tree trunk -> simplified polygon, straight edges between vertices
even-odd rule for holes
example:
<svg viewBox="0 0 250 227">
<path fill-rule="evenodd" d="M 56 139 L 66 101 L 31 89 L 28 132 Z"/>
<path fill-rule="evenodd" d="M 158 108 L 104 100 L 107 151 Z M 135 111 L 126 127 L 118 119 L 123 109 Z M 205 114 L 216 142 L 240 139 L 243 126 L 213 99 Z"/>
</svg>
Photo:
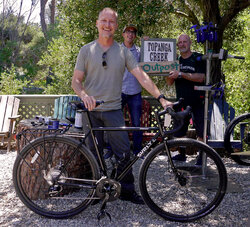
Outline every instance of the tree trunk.
<svg viewBox="0 0 250 227">
<path fill-rule="evenodd" d="M 44 36 L 46 39 L 47 41 L 47 27 L 45 19 L 45 7 L 47 3 L 48 0 L 40 0 L 40 19 L 41 23 L 42 31 L 44 35 Z"/>
<path fill-rule="evenodd" d="M 223 73 L 221 69 L 221 60 L 217 59 L 212 59 L 211 66 L 210 82 L 213 84 L 221 81 L 222 79 L 224 83 L 225 82 L 223 77 Z M 215 42 L 210 42 L 208 46 L 209 49 L 213 51 L 213 53 L 219 53 L 221 48 L 222 48 L 223 44 L 223 36 L 224 30 L 218 30 L 217 33 L 217 41 Z"/>
<path fill-rule="evenodd" d="M 49 3 L 50 13 L 50 24 L 54 25 L 55 23 L 55 16 L 56 2 L 55 0 L 52 0 L 50 4 Z"/>
<path fill-rule="evenodd" d="M 212 22 L 214 26 L 218 26 L 220 24 L 221 20 L 220 12 L 219 11 L 218 0 L 201 0 L 201 4 L 204 22 L 208 22 L 206 23 Z M 222 77 L 221 66 L 221 61 L 217 59 L 213 59 L 211 65 L 210 83 L 212 84 L 220 81 Z M 218 53 L 221 48 L 223 44 L 223 38 L 222 36 L 224 31 L 218 30 L 217 32 L 217 36 L 218 38 L 216 42 L 209 42 L 208 47 L 211 51 L 212 49 L 213 53 Z"/>
<path fill-rule="evenodd" d="M 203 16 L 203 22 L 212 22 L 214 26 L 215 24 L 217 27 L 217 36 L 218 38 L 216 42 L 209 43 L 209 49 L 213 50 L 214 53 L 219 53 L 219 52 L 223 45 L 223 35 L 225 30 L 228 25 L 238 13 L 246 8 L 250 5 L 250 1 L 248 0 L 231 0 L 228 6 L 228 10 L 226 12 L 225 11 L 223 16 L 221 16 L 219 5 L 219 1 L 217 0 L 200 0 L 200 4 Z M 211 70 L 211 77 L 210 79 L 211 83 L 215 83 L 220 81 L 221 80 L 225 81 L 221 70 L 221 60 L 214 59 L 213 61 L 212 59 Z"/>
</svg>

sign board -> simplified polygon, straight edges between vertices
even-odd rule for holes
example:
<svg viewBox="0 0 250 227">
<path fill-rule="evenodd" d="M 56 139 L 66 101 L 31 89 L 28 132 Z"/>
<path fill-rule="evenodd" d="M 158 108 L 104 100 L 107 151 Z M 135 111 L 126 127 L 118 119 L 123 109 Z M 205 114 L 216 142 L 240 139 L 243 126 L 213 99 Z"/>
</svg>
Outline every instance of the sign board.
<svg viewBox="0 0 250 227">
<path fill-rule="evenodd" d="M 140 62 L 139 64 L 142 69 L 148 74 L 153 74 L 161 76 L 167 75 L 170 71 L 177 70 L 179 70 L 179 61 L 166 61 L 162 62 Z"/>
<path fill-rule="evenodd" d="M 141 41 L 141 54 L 140 65 L 144 71 L 150 74 L 163 75 L 167 75 L 170 71 L 179 69 L 179 65 L 177 60 L 176 62 L 176 40 L 174 39 L 162 38 L 164 39 L 156 38 L 152 38 L 147 40 L 143 39 Z"/>
</svg>

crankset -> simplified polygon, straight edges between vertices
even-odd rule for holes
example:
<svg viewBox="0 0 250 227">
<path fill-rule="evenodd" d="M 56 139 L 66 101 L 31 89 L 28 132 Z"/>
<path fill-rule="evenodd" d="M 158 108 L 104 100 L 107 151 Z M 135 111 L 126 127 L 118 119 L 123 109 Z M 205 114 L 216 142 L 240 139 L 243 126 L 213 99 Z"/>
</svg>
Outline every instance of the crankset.
<svg viewBox="0 0 250 227">
<path fill-rule="evenodd" d="M 101 199 L 105 199 L 107 194 L 109 195 L 107 202 L 113 201 L 119 198 L 121 191 L 121 187 L 120 183 L 112 179 L 105 178 L 101 178 L 97 183 L 96 191 L 96 195 Z"/>
<path fill-rule="evenodd" d="M 104 218 L 105 218 L 106 215 L 109 219 L 111 223 L 112 219 L 111 221 L 111 215 L 107 212 L 105 208 L 106 208 L 106 204 L 109 199 L 109 195 L 110 194 L 106 193 L 105 197 L 102 202 L 102 204 L 100 210 L 100 211 L 97 216 L 98 222 L 100 226 L 100 220 Z"/>
<path fill-rule="evenodd" d="M 120 183 L 112 179 L 111 179 L 104 177 L 97 182 L 96 193 L 96 194 L 101 200 L 102 198 L 102 204 L 100 210 L 100 211 L 97 216 L 98 222 L 106 216 L 111 220 L 111 216 L 106 210 L 106 203 L 112 201 L 113 201 L 119 198 L 121 191 L 121 187 Z"/>
</svg>

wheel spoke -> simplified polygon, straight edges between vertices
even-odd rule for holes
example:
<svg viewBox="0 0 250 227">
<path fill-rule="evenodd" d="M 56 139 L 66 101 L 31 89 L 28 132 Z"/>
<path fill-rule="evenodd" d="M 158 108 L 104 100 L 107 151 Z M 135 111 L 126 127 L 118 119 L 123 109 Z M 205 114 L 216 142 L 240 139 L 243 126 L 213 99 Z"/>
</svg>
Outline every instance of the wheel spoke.
<svg viewBox="0 0 250 227">
<path fill-rule="evenodd" d="M 209 153 L 210 149 L 209 147 L 203 147 L 200 143 L 188 140 L 181 140 L 182 142 L 181 146 L 186 148 L 188 153 L 186 161 L 174 161 L 174 165 L 177 170 L 179 177 L 175 176 L 170 167 L 170 164 L 167 156 L 163 156 L 162 153 L 165 148 L 161 145 L 156 148 L 152 153 L 148 155 L 140 171 L 140 175 L 143 179 L 140 185 L 143 197 L 149 207 L 158 214 L 167 219 L 177 221 L 189 221 L 198 219 L 210 212 L 219 204 L 225 194 L 226 182 L 226 171 L 222 162 L 218 156 L 214 157 Z M 196 166 L 197 156 L 197 148 L 206 154 L 206 170 L 204 175 L 201 166 Z M 169 148 L 171 151 L 178 150 L 178 142 L 173 142 L 169 144 Z M 219 158 L 219 164 L 217 162 L 216 158 Z M 222 168 L 217 165 L 221 164 Z"/>
<path fill-rule="evenodd" d="M 14 168 L 16 175 L 14 178 L 14 183 L 17 193 L 22 201 L 31 209 L 35 212 L 48 217 L 59 218 L 68 217 L 77 214 L 87 207 L 94 198 L 95 185 L 98 173 L 98 168 L 96 162 L 92 163 L 94 157 L 81 147 L 78 146 L 78 142 L 71 139 L 60 137 L 54 138 L 46 137 L 44 138 L 40 138 L 33 142 L 24 150 L 23 150 L 21 155 L 16 161 Z"/>
</svg>

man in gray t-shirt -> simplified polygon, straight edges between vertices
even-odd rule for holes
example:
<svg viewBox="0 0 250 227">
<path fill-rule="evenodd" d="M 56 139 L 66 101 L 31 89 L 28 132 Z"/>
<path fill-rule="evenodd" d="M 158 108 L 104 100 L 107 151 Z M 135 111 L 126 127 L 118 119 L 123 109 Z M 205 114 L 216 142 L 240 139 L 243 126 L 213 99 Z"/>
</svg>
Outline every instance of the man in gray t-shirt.
<svg viewBox="0 0 250 227">
<path fill-rule="evenodd" d="M 104 8 L 99 14 L 98 20 L 96 21 L 96 25 L 99 34 L 98 39 L 82 47 L 78 55 L 73 77 L 72 80 L 72 87 L 77 95 L 80 97 L 90 112 L 90 116 L 93 127 L 105 126 L 106 127 L 117 126 L 115 127 L 125 126 L 124 120 L 121 108 L 121 96 L 123 75 L 126 67 L 137 79 L 144 88 L 156 98 L 158 99 L 164 108 L 173 104 L 162 98 L 159 90 L 145 72 L 141 70 L 131 52 L 126 48 L 114 41 L 114 34 L 118 26 L 117 19 L 117 13 L 113 10 L 109 8 Z M 123 131 L 117 132 L 107 132 L 108 139 L 118 164 L 117 169 L 118 175 L 130 159 L 130 147 L 128 133 Z M 122 187 L 120 199 L 130 201 L 134 203 L 140 204 L 144 203 L 140 196 L 135 192 L 134 183 L 134 178 L 131 170 L 120 182 Z M 103 132 L 97 132 L 96 136 L 100 150 L 103 148 Z M 92 139 L 87 138 L 86 142 L 91 151 L 95 152 Z M 106 102 L 102 105 L 96 107 L 96 100 L 102 100 Z M 83 123 L 84 133 L 88 132 L 89 130 L 87 125 Z M 86 118 L 82 120 L 86 123 Z"/>
</svg>

